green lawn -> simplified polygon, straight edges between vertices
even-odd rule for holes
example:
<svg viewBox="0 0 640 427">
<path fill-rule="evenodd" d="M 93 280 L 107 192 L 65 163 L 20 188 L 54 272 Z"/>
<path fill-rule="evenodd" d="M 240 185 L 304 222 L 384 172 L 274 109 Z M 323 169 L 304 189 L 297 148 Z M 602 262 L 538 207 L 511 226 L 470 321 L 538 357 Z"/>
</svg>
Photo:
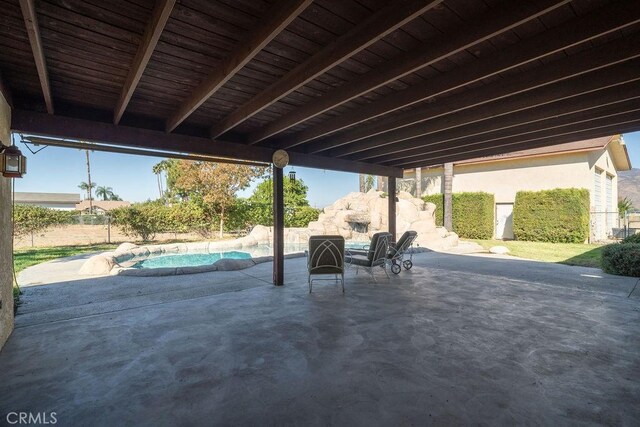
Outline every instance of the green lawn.
<svg viewBox="0 0 640 427">
<path fill-rule="evenodd" d="M 566 243 L 555 243 L 516 241 L 486 240 L 472 240 L 487 249 L 497 245 L 506 246 L 510 251 L 510 255 L 528 259 L 572 265 L 591 267 L 600 267 L 601 254 L 603 245 L 578 244 Z"/>
<path fill-rule="evenodd" d="M 118 247 L 114 244 L 96 244 L 92 245 L 65 246 L 55 247 L 43 247 L 23 249 L 18 249 L 14 250 L 14 266 L 16 274 L 28 267 L 54 259 L 76 255 L 89 252 L 107 251 Z"/>
</svg>

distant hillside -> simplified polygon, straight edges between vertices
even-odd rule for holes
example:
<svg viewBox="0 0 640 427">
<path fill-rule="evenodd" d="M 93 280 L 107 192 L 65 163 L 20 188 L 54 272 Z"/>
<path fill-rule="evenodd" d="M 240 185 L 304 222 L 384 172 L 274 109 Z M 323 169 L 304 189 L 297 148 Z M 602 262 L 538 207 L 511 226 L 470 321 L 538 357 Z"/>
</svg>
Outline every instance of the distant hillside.
<svg viewBox="0 0 640 427">
<path fill-rule="evenodd" d="M 627 197 L 632 201 L 634 208 L 640 209 L 640 168 L 634 168 L 630 170 L 618 172 L 618 193 L 620 199 Z"/>
</svg>

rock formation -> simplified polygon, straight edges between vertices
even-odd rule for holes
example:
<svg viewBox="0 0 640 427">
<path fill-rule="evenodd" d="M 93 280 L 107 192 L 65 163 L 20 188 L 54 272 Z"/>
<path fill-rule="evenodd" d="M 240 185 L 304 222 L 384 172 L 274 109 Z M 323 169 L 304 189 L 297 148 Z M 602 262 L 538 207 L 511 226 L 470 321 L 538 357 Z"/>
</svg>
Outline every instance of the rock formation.
<svg viewBox="0 0 640 427">
<path fill-rule="evenodd" d="M 348 240 L 363 241 L 368 241 L 374 233 L 388 230 L 388 205 L 389 199 L 382 192 L 371 190 L 366 193 L 354 192 L 347 195 L 324 209 L 317 221 L 311 222 L 308 227 L 310 234 L 340 234 Z M 417 244 L 435 250 L 449 249 L 457 245 L 458 237 L 455 233 L 449 232 L 442 227 L 436 227 L 434 214 L 435 210 L 435 205 L 413 197 L 408 193 L 399 191 L 396 212 L 396 223 L 398 238 L 407 230 L 414 230 L 418 233 Z"/>
</svg>

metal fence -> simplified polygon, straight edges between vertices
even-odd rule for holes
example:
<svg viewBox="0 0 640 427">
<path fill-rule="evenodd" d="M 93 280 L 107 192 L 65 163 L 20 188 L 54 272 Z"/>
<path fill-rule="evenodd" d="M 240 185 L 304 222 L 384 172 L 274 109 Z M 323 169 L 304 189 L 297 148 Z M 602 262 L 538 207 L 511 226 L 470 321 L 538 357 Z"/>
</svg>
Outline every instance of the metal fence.
<svg viewBox="0 0 640 427">
<path fill-rule="evenodd" d="M 621 215 L 616 211 L 611 212 L 601 211 L 594 211 L 590 212 L 590 235 L 589 239 L 590 243 L 622 239 L 626 237 L 640 232 L 640 210 L 630 210 Z"/>
</svg>

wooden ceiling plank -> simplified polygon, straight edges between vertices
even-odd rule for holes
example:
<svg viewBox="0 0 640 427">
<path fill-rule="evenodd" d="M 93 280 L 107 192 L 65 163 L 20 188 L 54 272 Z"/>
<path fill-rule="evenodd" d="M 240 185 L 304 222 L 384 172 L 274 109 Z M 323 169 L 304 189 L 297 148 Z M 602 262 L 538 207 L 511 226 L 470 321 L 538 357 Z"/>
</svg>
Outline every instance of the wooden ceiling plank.
<svg viewBox="0 0 640 427">
<path fill-rule="evenodd" d="M 131 66 L 115 108 L 114 113 L 114 124 L 118 124 L 122 117 L 140 79 L 155 48 L 174 7 L 176 0 L 157 0 L 153 10 L 151 18 L 146 27 L 143 37 Z"/>
<path fill-rule="evenodd" d="M 428 146 L 441 140 L 452 141 L 456 139 L 479 134 L 488 126 L 494 129 L 504 128 L 519 124 L 523 121 L 533 122 L 537 120 L 560 115 L 574 111 L 578 108 L 588 108 L 624 100 L 629 96 L 633 96 L 640 87 L 638 83 L 640 76 L 636 70 L 640 65 L 640 60 L 635 60 L 627 64 L 623 64 L 589 74 L 589 79 L 570 80 L 541 88 L 503 101 L 482 106 L 438 118 L 433 121 L 433 132 L 353 154 L 346 157 L 352 160 L 367 160 L 382 156 L 408 153 L 415 149 Z"/>
<path fill-rule="evenodd" d="M 212 74 L 198 85 L 187 99 L 183 101 L 175 113 L 167 120 L 166 131 L 171 132 L 216 92 L 270 42 L 305 9 L 311 4 L 313 0 L 289 0 L 277 2 L 275 6 L 255 29 L 248 35 L 247 39 L 243 42 L 217 66 Z"/>
<path fill-rule="evenodd" d="M 12 93 L 6 81 L 3 77 L 2 73 L 0 71 L 0 94 L 5 100 L 10 107 L 13 108 L 13 98 Z"/>
<path fill-rule="evenodd" d="M 49 81 L 48 72 L 41 39 L 35 7 L 35 0 L 20 0 L 20 5 L 29 39 L 41 86 L 47 111 L 50 114 L 54 114 L 53 100 Z"/>
<path fill-rule="evenodd" d="M 573 127 L 568 127 L 559 133 L 550 133 L 545 137 L 535 138 L 525 142 L 517 137 L 503 142 L 474 150 L 442 156 L 425 157 L 420 159 L 416 159 L 415 162 L 397 166 L 405 169 L 438 165 L 448 162 L 453 162 L 490 156 L 560 144 L 630 132 L 640 131 L 640 116 L 637 112 L 612 122 L 605 120 L 601 122 L 597 122 L 585 129 L 584 125 L 580 124 Z"/>
<path fill-rule="evenodd" d="M 344 156 L 418 136 L 429 126 L 429 121 L 460 111 L 504 99 L 561 81 L 627 61 L 640 56 L 640 32 L 632 36 L 618 40 L 583 51 L 573 56 L 547 64 L 536 72 L 526 72 L 453 96 L 443 98 L 410 111 L 403 115 L 382 120 L 369 126 L 364 126 L 331 138 L 331 144 L 339 143 L 339 147 L 328 152 L 333 156 Z M 371 141 L 375 138 L 375 144 Z"/>
<path fill-rule="evenodd" d="M 399 109 L 427 99 L 436 97 L 450 91 L 512 69 L 543 57 L 548 56 L 589 40 L 617 31 L 640 22 L 640 3 L 635 0 L 628 0 L 618 4 L 619 10 L 608 6 L 536 36 L 515 44 L 477 61 L 471 66 L 461 67 L 433 78 L 426 82 L 395 93 L 371 103 L 343 114 L 341 116 L 282 139 L 273 146 L 280 148 L 288 148 L 302 144 L 379 116 L 393 112 Z M 336 147 L 330 144 L 310 145 L 307 152 L 314 153 Z"/>
<path fill-rule="evenodd" d="M 211 138 L 216 138 L 295 90 L 338 64 L 369 46 L 381 38 L 434 7 L 440 4 L 443 0 L 403 0 L 390 3 L 345 34 L 336 39 L 306 61 L 296 67 L 248 102 L 241 106 L 211 128 Z"/>
<path fill-rule="evenodd" d="M 163 131 L 114 124 L 92 120 L 87 120 L 65 116 L 51 115 L 37 112 L 16 109 L 12 111 L 11 127 L 13 131 L 42 136 L 98 142 L 128 147 L 163 150 L 176 152 L 219 157 L 248 161 L 253 161 L 270 163 L 274 150 L 266 147 L 253 147 L 242 144 L 219 141 L 212 142 L 210 138 L 196 137 L 174 133 L 168 134 Z M 297 153 L 290 153 L 290 165 L 301 166 L 357 173 L 361 173 L 402 178 L 403 171 L 399 168 L 341 159 L 331 159 L 326 157 Z"/>
<path fill-rule="evenodd" d="M 523 137 L 527 135 L 563 126 L 569 123 L 577 123 L 581 120 L 586 121 L 597 119 L 640 109 L 640 89 L 634 86 L 638 86 L 637 81 L 624 88 L 630 91 L 623 100 L 617 100 L 623 87 L 603 94 L 604 99 L 603 104 L 599 104 L 592 99 L 583 102 L 576 100 L 576 108 L 572 105 L 567 107 L 565 103 L 549 110 L 546 117 L 531 121 L 520 113 L 515 115 L 513 125 L 503 128 L 492 128 L 491 123 L 483 123 L 484 127 L 480 129 L 474 134 L 470 131 L 468 136 L 450 140 L 444 139 L 430 141 L 431 145 L 417 148 L 411 151 L 406 151 L 392 155 L 369 159 L 373 163 L 379 163 L 392 164 L 404 162 L 410 163 L 422 156 L 453 150 L 463 147 L 472 146 L 499 139 L 518 135 Z M 552 115 L 551 111 L 562 111 L 562 114 Z M 474 125 L 468 130 L 473 131 Z"/>
<path fill-rule="evenodd" d="M 474 45 L 480 43 L 551 11 L 567 3 L 569 0 L 543 0 L 532 2 L 508 2 L 475 20 L 476 24 L 469 27 L 453 36 L 446 34 L 429 41 L 416 50 L 405 52 L 349 82 L 333 90 L 313 103 L 309 103 L 253 133 L 249 136 L 248 143 L 254 144 L 360 96 L 450 56 L 457 54 Z M 300 143 L 284 145 L 278 148 L 290 148 Z"/>
</svg>

